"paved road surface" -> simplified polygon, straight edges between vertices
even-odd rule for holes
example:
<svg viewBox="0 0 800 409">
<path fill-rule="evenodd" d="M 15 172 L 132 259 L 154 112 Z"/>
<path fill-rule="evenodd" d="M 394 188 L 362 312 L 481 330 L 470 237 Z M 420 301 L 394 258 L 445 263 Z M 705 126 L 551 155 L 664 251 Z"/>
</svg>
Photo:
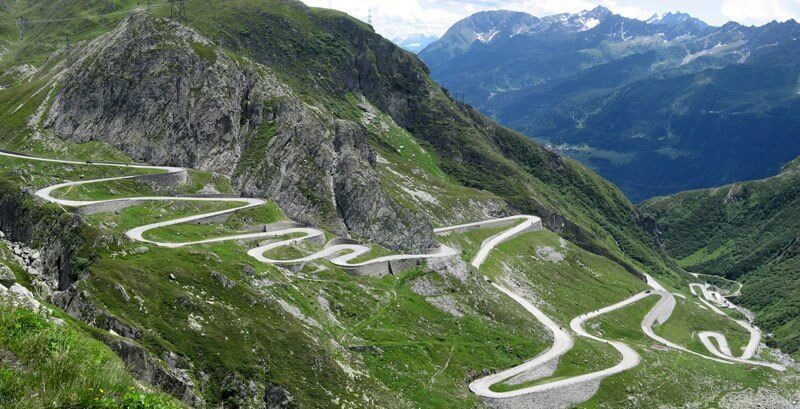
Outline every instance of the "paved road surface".
<svg viewBox="0 0 800 409">
<path fill-rule="evenodd" d="M 570 322 L 570 329 L 579 336 L 613 346 L 622 355 L 619 363 L 603 370 L 506 392 L 492 392 L 491 386 L 557 359 L 574 346 L 573 336 L 525 298 L 497 282 L 492 285 L 527 310 L 553 334 L 554 344 L 541 354 L 522 364 L 473 381 L 469 386 L 474 393 L 489 398 L 516 397 L 606 378 L 634 367 L 640 363 L 640 357 L 636 351 L 623 342 L 603 339 L 586 332 L 583 327 L 586 321 L 627 306 L 651 295 L 662 297 L 643 319 L 641 329 L 647 336 L 668 347 L 718 362 L 760 365 L 784 371 L 781 365 L 750 360 L 757 350 L 762 335 L 757 328 L 743 321 L 736 321 L 751 333 L 751 339 L 741 357 L 733 357 L 725 335 L 710 331 L 702 331 L 699 336 L 704 345 L 715 357 L 709 357 L 687 349 L 655 334 L 652 329 L 653 324 L 663 324 L 670 316 L 675 305 L 675 296 L 648 274 L 644 275 L 652 290 L 640 293 L 617 303 L 577 317 Z M 335 264 L 345 267 L 354 267 L 399 260 L 423 260 L 456 256 L 458 251 L 444 245 L 427 253 L 383 256 L 360 263 L 350 263 L 355 259 L 369 252 L 370 246 L 358 244 L 341 244 L 329 246 L 313 254 L 292 260 L 276 260 L 263 256 L 267 251 L 322 236 L 325 232 L 312 227 L 293 227 L 271 231 L 239 234 L 188 242 L 173 243 L 148 240 L 143 235 L 150 230 L 228 214 L 265 204 L 266 200 L 254 198 L 184 197 L 139 197 L 90 201 L 80 201 L 56 198 L 51 195 L 58 189 L 94 183 L 101 183 L 134 178 L 138 176 L 119 177 L 61 183 L 37 191 L 36 196 L 50 202 L 70 207 L 79 207 L 118 202 L 176 201 L 241 203 L 241 205 L 230 209 L 189 216 L 133 228 L 125 234 L 132 240 L 169 248 L 236 240 L 272 239 L 293 235 L 299 236 L 266 244 L 249 250 L 248 254 L 261 262 L 279 264 L 301 263 L 321 259 L 328 259 Z M 478 270 L 496 246 L 525 232 L 541 228 L 541 219 L 535 216 L 522 215 L 434 229 L 437 234 L 504 225 L 509 225 L 507 229 L 485 240 L 470 263 Z M 1 156 L 56 163 L 154 170 L 169 173 L 185 172 L 184 168 L 106 163 L 92 163 L 40 158 L 0 151 Z M 696 288 L 701 290 L 700 301 L 714 312 L 725 315 L 715 304 L 725 307 L 731 303 L 704 284 L 691 284 L 690 291 L 697 296 Z"/>
</svg>

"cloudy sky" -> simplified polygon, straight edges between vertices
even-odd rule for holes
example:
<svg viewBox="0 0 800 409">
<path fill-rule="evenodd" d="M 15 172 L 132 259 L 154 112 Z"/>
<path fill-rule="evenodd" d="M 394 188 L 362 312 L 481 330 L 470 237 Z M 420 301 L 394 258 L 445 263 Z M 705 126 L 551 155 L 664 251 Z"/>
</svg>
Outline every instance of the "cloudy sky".
<svg viewBox="0 0 800 409">
<path fill-rule="evenodd" d="M 800 21 L 800 0 L 515 0 L 302 0 L 308 5 L 342 10 L 365 21 L 371 8 L 373 17 L 373 25 L 378 32 L 389 38 L 406 34 L 421 33 L 441 35 L 455 22 L 477 11 L 499 9 L 523 11 L 539 16 L 590 9 L 600 4 L 619 14 L 644 20 L 653 14 L 671 11 L 683 11 L 714 25 L 720 25 L 732 20 L 748 25 L 755 24 L 759 25 L 774 20 L 783 21 L 793 18 Z"/>
</svg>

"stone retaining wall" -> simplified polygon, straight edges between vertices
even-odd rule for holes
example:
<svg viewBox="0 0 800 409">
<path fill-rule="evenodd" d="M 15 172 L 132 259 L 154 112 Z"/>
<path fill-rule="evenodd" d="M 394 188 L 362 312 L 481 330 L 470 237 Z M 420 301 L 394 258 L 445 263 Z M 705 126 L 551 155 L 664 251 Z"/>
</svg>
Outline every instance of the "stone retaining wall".
<svg viewBox="0 0 800 409">
<path fill-rule="evenodd" d="M 512 385 L 518 385 L 527 382 L 544 378 L 551 376 L 557 368 L 561 358 L 561 355 L 554 357 L 548 361 L 529 370 L 521 373 L 505 381 L 505 383 Z"/>
<path fill-rule="evenodd" d="M 74 212 L 81 215 L 90 215 L 100 213 L 106 213 L 117 212 L 132 206 L 138 205 L 144 201 L 140 199 L 132 198 L 134 199 L 121 199 L 82 206 L 74 209 Z"/>
<path fill-rule="evenodd" d="M 163 186 L 178 186 L 187 183 L 189 178 L 186 169 L 178 172 L 170 172 L 151 174 L 137 176 L 133 179 L 139 182 L 151 183 Z"/>
<path fill-rule="evenodd" d="M 513 219 L 509 220 L 489 220 L 472 225 L 446 231 L 442 234 L 453 233 L 462 233 L 478 229 L 493 228 L 517 225 L 523 222 L 523 219 Z M 537 231 L 543 229 L 541 219 L 537 222 L 532 224 L 531 228 L 524 231 Z"/>
<path fill-rule="evenodd" d="M 537 409 L 546 408 L 548 409 L 567 408 L 590 399 L 599 389 L 600 380 L 594 379 L 559 388 L 555 388 L 544 391 L 517 396 L 499 399 L 493 398 L 483 398 L 488 407 L 499 409 Z"/>
</svg>

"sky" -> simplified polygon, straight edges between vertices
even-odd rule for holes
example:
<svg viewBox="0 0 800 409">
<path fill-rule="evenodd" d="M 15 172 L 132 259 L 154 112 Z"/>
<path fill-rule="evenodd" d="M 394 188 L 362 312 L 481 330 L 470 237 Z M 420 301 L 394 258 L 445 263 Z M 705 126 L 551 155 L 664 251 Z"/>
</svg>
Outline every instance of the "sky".
<svg viewBox="0 0 800 409">
<path fill-rule="evenodd" d="M 800 0 L 515 0 L 303 0 L 307 5 L 341 10 L 366 22 L 371 8 L 373 26 L 377 32 L 390 39 L 404 35 L 420 33 L 440 36 L 454 23 L 478 11 L 503 9 L 527 12 L 536 16 L 540 16 L 591 9 L 598 5 L 602 5 L 621 15 L 645 20 L 656 13 L 679 11 L 688 13 L 713 25 L 720 25 L 732 20 L 747 25 L 760 25 L 774 20 L 783 21 L 793 18 L 800 22 Z"/>
</svg>

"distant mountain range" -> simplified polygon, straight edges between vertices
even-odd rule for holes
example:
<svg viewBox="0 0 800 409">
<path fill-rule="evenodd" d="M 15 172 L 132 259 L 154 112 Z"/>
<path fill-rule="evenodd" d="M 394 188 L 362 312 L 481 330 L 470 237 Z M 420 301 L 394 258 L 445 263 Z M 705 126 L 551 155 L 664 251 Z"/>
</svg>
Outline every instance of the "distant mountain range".
<svg viewBox="0 0 800 409">
<path fill-rule="evenodd" d="M 430 66 L 433 79 L 502 123 L 588 164 L 621 187 L 635 201 L 680 191 L 764 177 L 778 172 L 784 164 L 800 154 L 800 25 L 793 20 L 751 28 L 732 22 L 716 28 L 683 12 L 658 15 L 644 21 L 619 16 L 602 6 L 588 11 L 539 18 L 525 13 L 502 11 L 479 12 L 453 25 L 442 38 L 420 51 L 420 57 Z"/>
<path fill-rule="evenodd" d="M 411 34 L 392 38 L 392 42 L 404 49 L 411 52 L 418 53 L 432 43 L 438 40 L 439 36 L 419 33 Z"/>
</svg>

